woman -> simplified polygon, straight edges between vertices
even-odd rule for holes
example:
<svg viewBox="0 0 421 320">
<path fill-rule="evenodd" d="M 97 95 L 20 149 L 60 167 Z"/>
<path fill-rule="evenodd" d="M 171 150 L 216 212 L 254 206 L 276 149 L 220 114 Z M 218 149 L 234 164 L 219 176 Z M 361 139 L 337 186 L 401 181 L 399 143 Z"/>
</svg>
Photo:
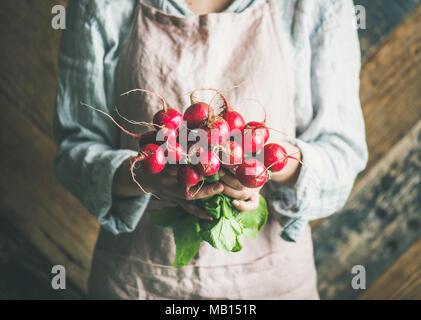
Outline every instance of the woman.
<svg viewBox="0 0 421 320">
<path fill-rule="evenodd" d="M 318 299 L 311 234 L 308 222 L 331 214 L 342 207 L 351 190 L 355 177 L 365 166 L 367 159 L 364 124 L 359 101 L 359 82 L 360 54 L 357 34 L 353 26 L 352 0 L 221 0 L 215 1 L 151 0 L 145 1 L 125 0 L 110 2 L 81 0 L 69 3 L 67 25 L 59 55 L 58 88 L 54 128 L 59 147 L 55 162 L 56 176 L 71 191 L 98 220 L 102 227 L 96 246 L 89 284 L 90 298 L 160 299 Z M 139 121 L 150 121 L 160 105 L 155 97 L 138 94 L 119 98 L 120 94 L 134 88 L 144 88 L 157 91 L 174 107 L 184 111 L 188 106 L 185 94 L 198 87 L 211 86 L 222 89 L 234 88 L 228 92 L 231 103 L 251 120 L 263 119 L 262 111 L 243 99 L 255 98 L 265 106 L 268 116 L 267 125 L 287 135 L 271 135 L 304 161 L 304 167 L 293 160 L 261 190 L 245 188 L 227 171 L 220 182 L 201 189 L 194 198 L 202 198 L 222 192 L 234 198 L 247 201 L 234 201 L 234 205 L 243 212 L 256 208 L 259 192 L 268 200 L 270 211 L 268 223 L 255 240 L 245 241 L 239 253 L 222 253 L 203 242 L 197 255 L 185 268 L 175 269 L 171 267 L 175 249 L 171 232 L 153 227 L 148 218 L 150 210 L 178 203 L 188 212 L 204 219 L 208 218 L 207 214 L 191 204 L 192 198 L 186 198 L 170 171 L 151 176 L 139 170 L 137 175 L 147 190 L 158 195 L 162 200 L 158 201 L 141 192 L 131 180 L 128 169 L 131 157 L 136 156 L 136 143 L 124 136 L 104 116 L 79 107 L 79 101 L 101 107 L 109 113 L 116 104 L 126 117 Z"/>
</svg>

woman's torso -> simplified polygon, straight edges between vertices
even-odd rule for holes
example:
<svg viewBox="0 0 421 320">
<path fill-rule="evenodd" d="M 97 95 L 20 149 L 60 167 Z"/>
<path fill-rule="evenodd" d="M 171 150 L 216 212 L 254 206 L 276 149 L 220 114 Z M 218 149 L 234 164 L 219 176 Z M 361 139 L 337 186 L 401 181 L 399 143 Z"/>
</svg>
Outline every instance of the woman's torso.
<svg viewBox="0 0 421 320">
<path fill-rule="evenodd" d="M 293 62 L 287 59 L 292 58 L 290 35 L 282 30 L 280 17 L 274 12 L 273 1 L 270 8 L 264 4 L 240 15 L 226 19 L 220 15 L 215 15 L 182 19 L 169 16 L 147 6 L 142 5 L 121 60 L 118 81 L 118 92 L 125 92 L 137 86 L 158 91 L 168 99 L 172 105 L 182 111 L 187 107 L 184 93 L 205 85 L 220 88 L 229 88 L 239 83 L 243 84 L 229 96 L 250 121 L 259 115 L 255 105 L 245 107 L 239 102 L 245 98 L 252 98 L 262 101 L 270 115 L 268 125 L 291 135 L 295 134 L 294 107 L 292 97 L 279 92 L 292 94 L 293 78 L 289 69 Z M 171 230 L 161 230 L 152 225 L 148 218 L 151 209 L 169 205 L 158 201 L 152 201 L 134 233 L 129 235 L 113 236 L 103 230 L 98 241 L 94 266 L 98 273 L 90 278 L 99 280 L 103 274 L 102 284 L 114 287 L 109 289 L 120 297 L 148 299 L 155 298 L 287 298 L 317 298 L 311 236 L 309 227 L 298 243 L 287 243 L 279 238 L 280 225 L 271 215 L 265 227 L 255 240 L 243 242 L 244 248 L 238 253 L 225 253 L 218 251 L 203 242 L 198 254 L 187 267 L 176 270 L 171 267 L 175 249 Z M 120 103 L 119 107 L 126 117 L 140 121 L 150 121 L 160 105 L 148 97 L 134 97 Z M 121 147 L 136 149 L 136 142 L 123 137 Z M 274 49 L 268 53 L 267 43 L 272 43 Z M 142 34 L 139 29 L 150 31 Z"/>
</svg>

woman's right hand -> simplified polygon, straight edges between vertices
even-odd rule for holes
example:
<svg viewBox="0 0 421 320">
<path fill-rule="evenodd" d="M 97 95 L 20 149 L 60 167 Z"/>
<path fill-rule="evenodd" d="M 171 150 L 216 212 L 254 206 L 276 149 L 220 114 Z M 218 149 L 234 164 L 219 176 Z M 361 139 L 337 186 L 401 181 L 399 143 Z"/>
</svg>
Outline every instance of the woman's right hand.
<svg viewBox="0 0 421 320">
<path fill-rule="evenodd" d="M 135 171 L 137 180 L 146 191 L 152 193 L 161 199 L 170 201 L 178 204 L 189 213 L 203 219 L 212 220 L 212 217 L 204 210 L 192 204 L 191 201 L 215 195 L 224 191 L 224 187 L 221 183 L 217 182 L 207 185 L 203 185 L 200 189 L 200 185 L 190 189 L 190 196 L 186 195 L 185 188 L 180 185 L 176 178 L 177 171 L 175 167 L 171 166 L 167 166 L 160 174 L 149 174 L 145 172 L 140 168 Z M 127 159 L 117 170 L 113 182 L 113 195 L 121 197 L 129 197 L 138 196 L 144 194 L 132 179 L 130 172 L 130 167 L 132 159 Z"/>
</svg>

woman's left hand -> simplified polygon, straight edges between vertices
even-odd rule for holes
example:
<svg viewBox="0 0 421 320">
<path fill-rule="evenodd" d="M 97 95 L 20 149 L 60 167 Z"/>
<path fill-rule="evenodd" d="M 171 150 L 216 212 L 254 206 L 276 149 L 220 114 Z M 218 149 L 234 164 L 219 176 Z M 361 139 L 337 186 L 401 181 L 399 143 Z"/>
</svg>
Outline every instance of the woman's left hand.
<svg viewBox="0 0 421 320">
<path fill-rule="evenodd" d="M 242 185 L 239 180 L 232 175 L 228 170 L 220 170 L 220 177 L 221 181 L 224 186 L 224 190 L 223 193 L 228 196 L 235 199 L 232 203 L 238 210 L 243 211 L 250 211 L 258 209 L 259 205 L 259 194 L 262 187 L 253 189 L 248 188 Z"/>
</svg>

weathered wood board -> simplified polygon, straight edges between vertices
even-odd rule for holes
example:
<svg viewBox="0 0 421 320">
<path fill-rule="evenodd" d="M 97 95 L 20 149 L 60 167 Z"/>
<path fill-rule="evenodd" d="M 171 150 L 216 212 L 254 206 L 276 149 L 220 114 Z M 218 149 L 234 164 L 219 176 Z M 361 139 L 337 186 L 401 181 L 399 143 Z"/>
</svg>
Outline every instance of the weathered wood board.
<svg viewBox="0 0 421 320">
<path fill-rule="evenodd" d="M 385 156 L 388 151 L 396 144 L 421 117 L 421 6 L 418 6 L 397 29 L 388 36 L 369 56 L 365 57 L 362 64 L 360 97 L 366 124 L 366 133 L 370 154 L 367 169 L 364 174 L 369 172 L 372 167 Z"/>
<path fill-rule="evenodd" d="M 412 10 L 421 3 L 421 0 L 354 0 L 354 4 L 364 6 L 366 13 L 366 29 L 359 29 L 359 36 L 363 55 L 367 54 L 373 47 L 396 28 L 407 15 Z"/>
<path fill-rule="evenodd" d="M 98 226 L 95 220 L 56 180 L 53 174 L 53 159 L 56 147 L 53 141 L 45 135 L 22 113 L 17 109 L 9 109 L 6 117 L 0 117 L 0 140 L 2 148 L 0 190 L 1 216 L 9 222 L 27 240 L 54 263 L 66 266 L 68 277 L 82 289 L 86 288 L 86 282 L 89 272 L 91 257 L 98 230 Z M 15 130 L 18 123 L 19 129 Z M 0 104 L 3 100 L 0 96 Z"/>
<path fill-rule="evenodd" d="M 361 292 L 351 287 L 352 267 L 356 265 L 363 265 L 366 269 L 368 286 L 379 276 L 416 240 L 421 236 L 421 121 L 363 178 L 361 188 L 348 204 L 344 210 L 319 224 L 313 235 L 315 246 L 316 265 L 318 269 L 320 294 L 323 299 L 352 299 L 357 297 Z"/>
<path fill-rule="evenodd" d="M 369 153 L 369 160 L 366 170 L 362 172 L 357 180 L 350 198 L 359 190 L 361 178 L 370 171 L 372 167 L 384 157 L 387 153 L 408 131 L 421 117 L 421 33 L 417 31 L 421 29 L 421 5 L 402 22 L 399 27 L 374 48 L 369 55 L 363 58 L 361 74 L 361 82 L 360 97 L 366 125 L 366 134 Z M 312 227 L 316 229 L 321 220 L 312 222 Z"/>
<path fill-rule="evenodd" d="M 1 180 L 0 185 L 0 215 L 18 231 L 22 238 L 21 245 L 26 241 L 38 250 L 33 252 L 34 256 L 39 252 L 52 263 L 66 266 L 69 283 L 73 282 L 82 291 L 86 289 L 86 283 L 89 272 L 91 257 L 98 229 L 98 225 L 95 220 L 56 180 L 53 173 L 53 158 L 57 147 L 52 137 L 52 119 L 55 95 L 57 67 L 56 63 L 60 31 L 53 30 L 51 26 L 51 8 L 57 4 L 62 4 L 66 1 L 19 1 L 5 1 L 0 12 L 0 33 L 6 54 L 2 53 L 0 61 L 0 104 L 3 112 L 0 121 Z"/>
<path fill-rule="evenodd" d="M 0 90 L 2 98 L 2 108 L 15 108 L 22 112 L 45 134 L 52 138 L 52 119 L 56 87 L 57 55 L 59 41 L 62 31 L 53 29 L 51 25 L 52 16 L 51 11 L 54 5 L 65 4 L 65 0 L 45 0 L 39 1 L 13 0 L 2 1 L 2 8 L 0 12 L 0 34 L 2 46 L 0 64 Z"/>
<path fill-rule="evenodd" d="M 28 300 L 37 299 L 80 299 L 84 297 L 83 293 L 70 282 L 66 281 L 65 286 L 66 288 L 62 290 L 55 290 L 52 288 L 51 281 L 54 275 L 51 272 L 53 265 L 49 259 L 39 252 L 37 248 L 29 244 L 29 242 L 22 238 L 19 231 L 9 226 L 9 224 L 0 215 L 0 299 L 23 299 Z"/>
<path fill-rule="evenodd" d="M 359 298 L 360 299 L 412 299 L 421 300 L 421 238 L 419 238 L 400 258 L 368 288 Z"/>
</svg>

